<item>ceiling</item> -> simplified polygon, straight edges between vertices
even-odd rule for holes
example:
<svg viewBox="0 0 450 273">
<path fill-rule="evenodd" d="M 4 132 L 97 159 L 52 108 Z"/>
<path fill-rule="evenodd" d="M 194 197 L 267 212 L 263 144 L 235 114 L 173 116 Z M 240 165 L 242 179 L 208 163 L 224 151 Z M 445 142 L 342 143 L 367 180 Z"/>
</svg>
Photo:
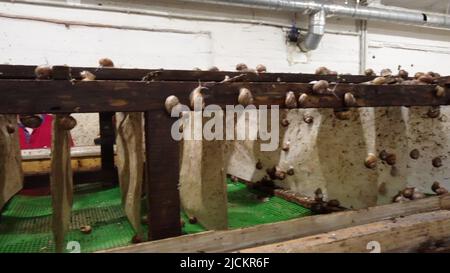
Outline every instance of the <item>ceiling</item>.
<svg viewBox="0 0 450 273">
<path fill-rule="evenodd" d="M 382 0 L 381 3 L 385 5 L 401 7 L 420 10 L 435 12 L 442 13 L 448 13 L 450 2 L 450 0 L 425 0 L 427 1 L 419 0 L 407 0 L 409 1 L 401 0 Z M 372 0 L 367 1 L 370 3 L 371 1 Z"/>
</svg>

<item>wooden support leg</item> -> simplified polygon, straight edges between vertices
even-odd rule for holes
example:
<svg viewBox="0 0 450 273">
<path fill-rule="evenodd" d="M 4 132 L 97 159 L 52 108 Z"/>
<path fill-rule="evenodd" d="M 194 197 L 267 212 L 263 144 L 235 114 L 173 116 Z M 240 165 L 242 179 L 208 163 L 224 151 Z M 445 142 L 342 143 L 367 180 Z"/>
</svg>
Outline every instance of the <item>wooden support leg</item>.
<svg viewBox="0 0 450 273">
<path fill-rule="evenodd" d="M 113 112 L 103 112 L 99 114 L 100 133 L 101 141 L 101 166 L 103 172 L 108 172 L 115 173 L 116 171 L 114 163 L 114 149 L 113 147 L 115 139 L 114 128 L 113 124 L 112 119 L 115 113 Z M 116 184 L 118 181 L 103 181 L 104 185 L 112 184 Z"/>
<path fill-rule="evenodd" d="M 69 227 L 73 195 L 73 182 L 70 156 L 69 131 L 62 128 L 61 129 L 60 122 L 62 115 L 55 115 L 53 123 L 52 146 L 51 171 L 50 178 L 52 198 L 52 206 L 53 210 L 52 227 L 56 249 L 56 252 L 63 252 L 64 248 L 64 236 Z"/>
<path fill-rule="evenodd" d="M 148 236 L 149 240 L 156 240 L 181 235 L 180 216 L 180 203 L 178 187 L 179 179 L 179 143 L 174 140 L 171 135 L 172 120 L 164 110 L 154 110 L 145 112 L 146 171 L 147 172 L 146 179 L 147 184 L 148 214 L 149 227 Z"/>
<path fill-rule="evenodd" d="M 15 115 L 0 115 L 0 213 L 3 207 L 9 199 L 21 189 L 23 184 L 23 177 L 21 165 L 21 158 L 18 134 L 17 120 Z"/>
</svg>

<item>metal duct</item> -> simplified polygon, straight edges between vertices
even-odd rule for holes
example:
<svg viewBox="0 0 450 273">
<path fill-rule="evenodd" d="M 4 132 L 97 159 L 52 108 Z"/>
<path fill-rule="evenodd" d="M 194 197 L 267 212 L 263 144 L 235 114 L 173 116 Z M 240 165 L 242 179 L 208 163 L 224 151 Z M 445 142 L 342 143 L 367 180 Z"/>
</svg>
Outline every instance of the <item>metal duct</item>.
<svg viewBox="0 0 450 273">
<path fill-rule="evenodd" d="M 283 0 L 182 0 L 186 2 L 191 2 L 223 5 L 228 6 L 236 6 L 263 9 L 298 12 L 302 11 L 309 13 L 319 12 L 323 9 L 327 15 L 332 15 L 364 20 L 373 20 L 429 27 L 450 29 L 450 17 L 445 15 L 429 14 L 419 11 L 407 11 L 384 8 L 367 7 L 358 5 L 349 5 L 327 4 L 322 1 Z"/>
<path fill-rule="evenodd" d="M 310 15 L 309 20 L 308 32 L 299 44 L 300 49 L 305 52 L 317 49 L 318 45 L 319 45 L 322 38 L 325 33 L 326 14 L 323 9 Z"/>
</svg>

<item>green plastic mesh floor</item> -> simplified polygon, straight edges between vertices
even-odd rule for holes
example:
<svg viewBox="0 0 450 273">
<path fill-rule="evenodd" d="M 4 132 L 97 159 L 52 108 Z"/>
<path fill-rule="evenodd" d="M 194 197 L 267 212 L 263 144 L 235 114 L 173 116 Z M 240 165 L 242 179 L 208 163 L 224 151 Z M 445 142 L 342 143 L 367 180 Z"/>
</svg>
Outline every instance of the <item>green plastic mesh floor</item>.
<svg viewBox="0 0 450 273">
<path fill-rule="evenodd" d="M 120 193 L 118 188 L 102 189 L 92 192 L 75 194 L 70 229 L 66 237 L 67 242 L 76 241 L 80 243 L 82 252 L 89 252 L 116 247 L 129 245 L 134 232 L 126 217 L 121 205 Z M 2 214 L 0 221 L 0 252 L 54 252 L 54 247 L 51 229 L 51 200 L 50 196 L 38 197 L 31 197 L 18 195 L 11 200 Z M 310 210 L 277 197 L 272 197 L 264 199 L 258 198 L 258 193 L 248 189 L 243 183 L 232 183 L 228 181 L 228 198 L 229 228 L 235 228 L 246 227 L 266 223 L 270 223 L 310 215 Z M 203 227 L 198 224 L 190 224 L 186 216 L 182 211 L 181 216 L 186 224 L 182 232 L 189 234 L 204 231 Z M 91 234 L 84 234 L 79 231 L 79 226 L 89 225 L 93 228 Z M 147 225 L 143 225 L 145 232 Z"/>
</svg>

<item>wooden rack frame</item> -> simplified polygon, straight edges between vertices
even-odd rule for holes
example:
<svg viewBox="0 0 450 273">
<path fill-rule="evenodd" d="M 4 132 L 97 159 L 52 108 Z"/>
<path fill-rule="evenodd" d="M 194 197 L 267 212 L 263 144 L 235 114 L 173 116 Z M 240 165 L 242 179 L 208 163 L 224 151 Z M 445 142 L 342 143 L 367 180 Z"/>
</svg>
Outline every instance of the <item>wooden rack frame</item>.
<svg viewBox="0 0 450 273">
<path fill-rule="evenodd" d="M 145 112 L 146 173 L 147 192 L 149 213 L 149 240 L 156 240 L 180 235 L 180 204 L 177 186 L 179 179 L 179 146 L 171 137 L 170 129 L 173 121 L 164 108 L 164 101 L 170 95 L 176 95 L 183 104 L 189 105 L 189 94 L 200 82 L 209 88 L 204 93 L 204 98 L 207 104 L 228 105 L 236 105 L 239 89 L 244 86 L 252 91 L 255 105 L 278 105 L 284 109 L 285 94 L 289 91 L 294 91 L 297 97 L 300 93 L 307 93 L 311 99 L 301 108 L 346 108 L 343 98 L 345 93 L 351 92 L 356 99 L 355 107 L 408 106 L 437 106 L 450 104 L 449 77 L 441 78 L 438 83 L 446 88 L 444 96 L 436 97 L 436 85 L 376 85 L 360 84 L 375 78 L 364 76 L 321 76 L 308 74 L 220 72 L 198 71 L 127 69 L 53 66 L 52 80 L 36 80 L 34 73 L 35 66 L 0 65 L 0 114 L 72 113 L 100 112 L 102 170 L 97 173 L 75 175 L 75 184 L 79 178 L 84 180 L 115 179 L 117 175 L 114 165 L 114 154 L 113 150 L 114 136 L 111 118 L 115 112 Z M 323 79 L 336 84 L 335 92 L 337 96 L 321 96 L 313 93 L 310 81 Z M 96 81 L 80 81 L 80 72 L 86 70 L 96 74 Z M 226 76 L 238 78 L 235 82 L 220 83 Z"/>
</svg>

